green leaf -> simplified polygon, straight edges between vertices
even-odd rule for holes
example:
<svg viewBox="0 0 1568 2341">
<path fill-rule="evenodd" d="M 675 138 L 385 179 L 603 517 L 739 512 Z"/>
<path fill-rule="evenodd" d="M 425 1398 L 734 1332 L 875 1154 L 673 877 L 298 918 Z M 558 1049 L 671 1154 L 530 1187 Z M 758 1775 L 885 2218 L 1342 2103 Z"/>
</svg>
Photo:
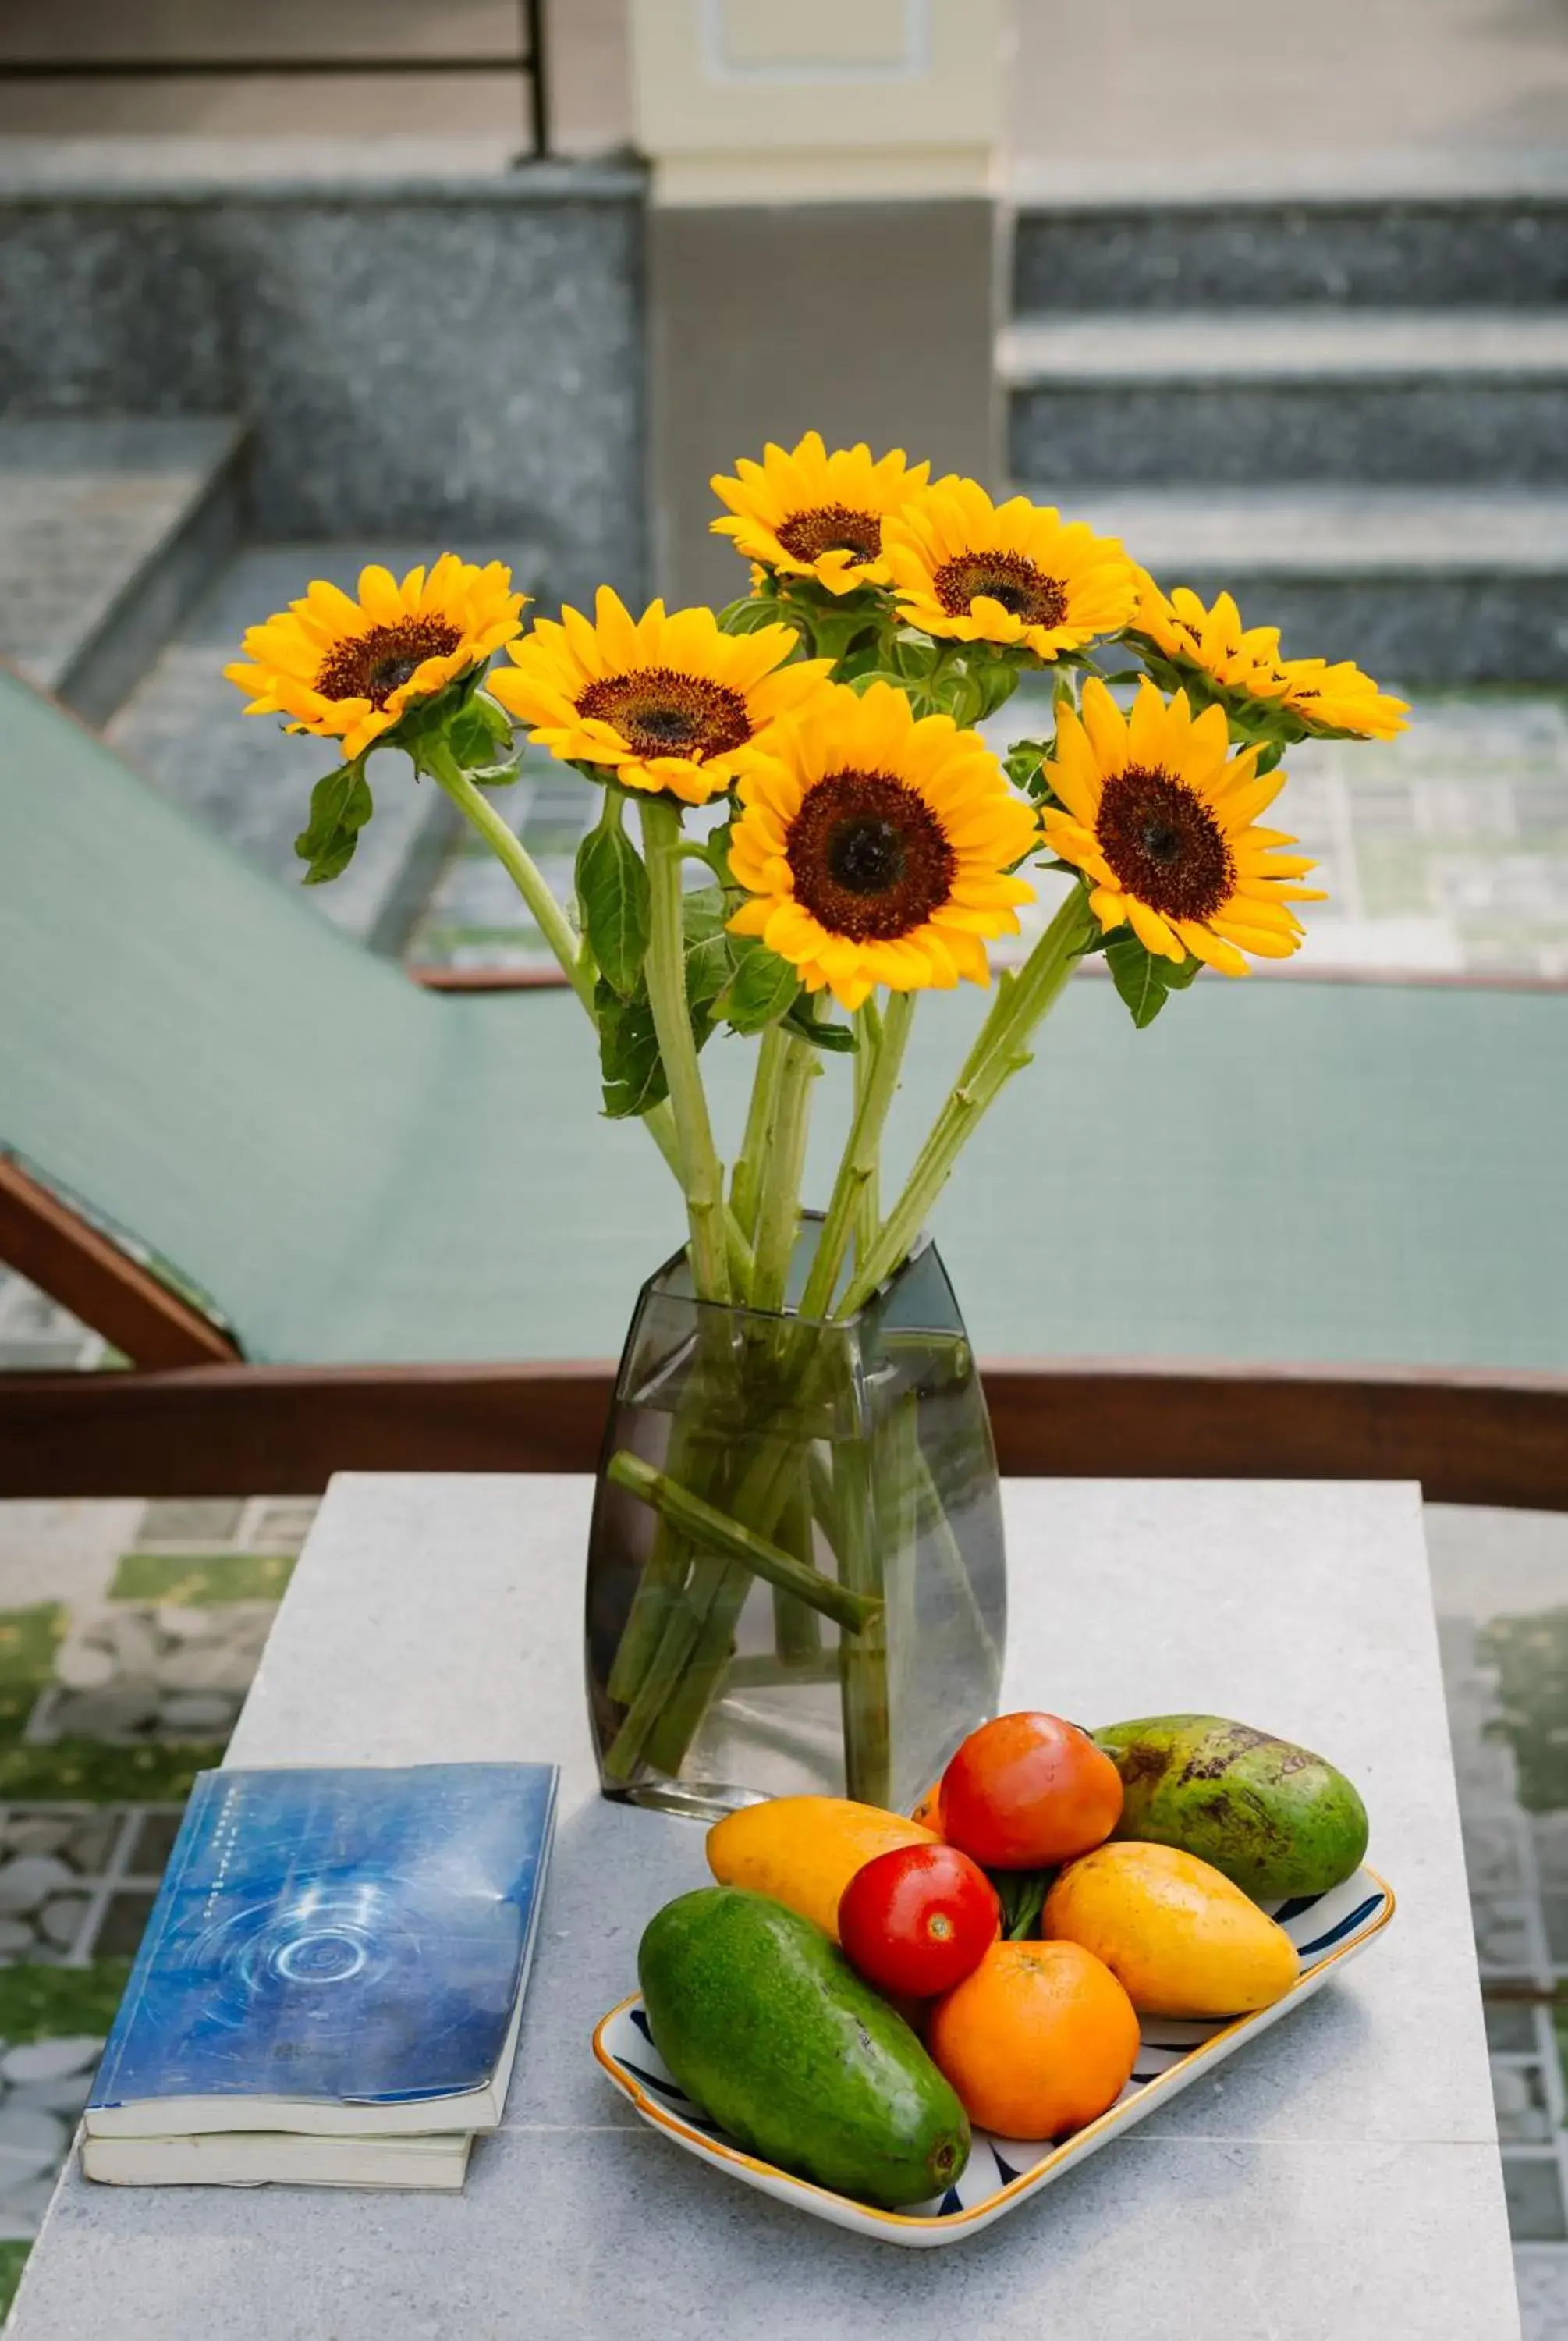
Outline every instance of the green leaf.
<svg viewBox="0 0 1568 2341">
<path fill-rule="evenodd" d="M 1041 784 L 1041 768 L 1050 751 L 1050 743 L 1037 740 L 1021 740 L 1014 744 L 1004 760 L 1004 770 L 1016 786 L 1034 794 Z"/>
<path fill-rule="evenodd" d="M 685 972 L 687 995 L 695 1044 L 700 1051 L 710 1035 L 716 1020 L 714 1004 L 729 982 L 733 969 L 731 941 L 725 930 L 727 914 L 724 894 L 718 885 L 686 891 L 682 897 L 682 920 L 685 948 Z"/>
<path fill-rule="evenodd" d="M 640 985 L 630 999 L 622 999 L 601 977 L 595 988 L 595 1011 L 599 1028 L 601 1078 L 605 1116 L 613 1119 L 641 1117 L 664 1100 L 668 1090 L 647 990 Z"/>
<path fill-rule="evenodd" d="M 901 632 L 893 636 L 889 652 L 891 664 L 898 670 L 900 679 L 923 679 L 930 673 L 939 655 L 937 645 L 925 636 Z"/>
<path fill-rule="evenodd" d="M 1101 931 L 1097 938 L 1085 946 L 1079 956 L 1091 957 L 1134 937 L 1134 931 L 1129 924 L 1124 923 L 1110 930 Z"/>
<path fill-rule="evenodd" d="M 759 1032 L 788 1012 L 800 993 L 800 981 L 792 964 L 769 950 L 758 938 L 732 938 L 731 950 L 736 964 L 732 979 L 714 1004 L 715 1013 L 742 1035 Z"/>
<path fill-rule="evenodd" d="M 1054 1868 L 1035 1870 L 987 1872 L 1002 1907 L 1002 1935 L 1005 1941 L 1029 1939 L 1036 1935 L 1044 1901 L 1059 1871 Z"/>
<path fill-rule="evenodd" d="M 978 704 L 972 722 L 982 721 L 997 711 L 1017 690 L 1020 678 L 1020 670 L 1017 665 L 1004 661 L 995 661 L 971 667 L 969 679 L 978 694 Z"/>
<path fill-rule="evenodd" d="M 1161 1011 L 1171 990 L 1186 990 L 1198 971 L 1200 962 L 1191 955 L 1179 964 L 1150 951 L 1134 933 L 1120 941 L 1107 941 L 1104 951 L 1116 991 L 1128 1008 L 1136 1029 L 1145 1029 Z"/>
<path fill-rule="evenodd" d="M 1161 971 L 1168 963 L 1151 952 L 1135 935 L 1127 941 L 1107 947 L 1105 956 L 1117 991 L 1128 1009 L 1136 1028 L 1142 1030 L 1154 1021 L 1165 1005 L 1168 991 Z"/>
<path fill-rule="evenodd" d="M 327 882 L 339 876 L 353 859 L 359 832 L 372 815 L 373 801 L 360 759 L 342 765 L 319 781 L 313 788 L 308 824 L 294 840 L 294 852 L 308 864 L 303 883 L 309 885 Z"/>
<path fill-rule="evenodd" d="M 596 827 L 584 837 L 577 856 L 575 876 L 588 940 L 605 982 L 624 1000 L 638 988 L 650 938 L 650 896 L 647 869 L 618 821 L 609 828 Z"/>
<path fill-rule="evenodd" d="M 595 989 L 595 1011 L 600 1034 L 600 1066 L 605 1113 L 613 1120 L 644 1115 L 669 1094 L 645 975 L 639 973 L 624 996 L 601 972 Z M 715 1028 L 715 1002 L 731 977 L 730 940 L 724 931 L 725 899 L 717 886 L 689 891 L 682 903 L 688 1005 L 695 1044 L 700 1050 Z"/>
<path fill-rule="evenodd" d="M 787 614 L 772 594 L 764 593 L 742 597 L 728 605 L 719 615 L 718 623 L 721 631 L 731 635 L 746 635 L 785 619 Z"/>
<path fill-rule="evenodd" d="M 844 657 L 853 644 L 874 624 L 874 620 L 863 612 L 836 610 L 830 613 L 813 613 L 810 620 L 817 655 L 837 661 Z"/>
<path fill-rule="evenodd" d="M 857 1037 L 849 1027 L 816 1021 L 809 1011 L 810 1002 L 807 997 L 798 998 L 783 1020 L 784 1026 L 793 1035 L 827 1052 L 835 1053 L 854 1053 L 859 1045 Z"/>
</svg>

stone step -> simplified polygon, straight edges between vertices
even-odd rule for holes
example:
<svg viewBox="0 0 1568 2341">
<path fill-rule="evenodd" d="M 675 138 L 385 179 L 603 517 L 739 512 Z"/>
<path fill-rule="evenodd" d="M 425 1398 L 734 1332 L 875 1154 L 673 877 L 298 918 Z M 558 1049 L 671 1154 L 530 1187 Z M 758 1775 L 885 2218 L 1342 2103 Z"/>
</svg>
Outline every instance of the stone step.
<svg viewBox="0 0 1568 2341">
<path fill-rule="evenodd" d="M 997 351 L 1001 376 L 1011 395 L 1011 467 L 1019 477 L 1092 478 L 1147 484 L 1374 482 L 1390 485 L 1509 486 L 1568 481 L 1568 314 L 1545 312 L 1292 311 L 1075 315 L 1019 323 L 1003 332 Z"/>
<path fill-rule="evenodd" d="M 1297 304 L 1358 304 L 1390 307 L 1533 306 L 1568 295 L 1568 189 L 1349 193 L 1335 191 L 1193 194 L 1188 187 L 1158 200 L 1129 201 L 1124 189 L 1087 202 L 1065 194 L 1047 203 L 1022 197 L 1014 220 L 1013 304 L 1019 316 L 1061 311 L 1274 308 Z"/>
<path fill-rule="evenodd" d="M 312 784 L 338 762 L 334 743 L 286 732 L 279 721 L 243 717 L 243 700 L 221 670 L 237 655 L 244 630 L 300 595 L 312 579 L 324 575 L 352 591 L 363 564 L 379 561 L 399 574 L 444 550 L 441 543 L 355 543 L 248 546 L 216 578 L 106 730 L 109 740 L 149 778 L 269 875 L 293 888 L 303 874 L 292 842 L 306 822 Z M 348 870 L 335 882 L 306 891 L 305 901 L 371 949 L 401 951 L 425 904 L 454 835 L 457 816 L 432 783 L 416 782 L 405 757 L 392 752 L 372 759 L 366 771 L 376 807 Z M 541 560 L 534 548 L 489 543 L 463 544 L 465 558 L 507 561 L 518 583 L 548 604 Z"/>
<path fill-rule="evenodd" d="M 1353 658 L 1384 680 L 1407 684 L 1456 684 L 1501 681 L 1568 683 L 1568 492 L 1148 488 L 1046 482 L 1022 491 L 1113 534 L 1167 587 L 1188 584 L 1208 600 L 1226 589 L 1236 594 L 1245 623 L 1280 625 L 1286 654 Z"/>
<path fill-rule="evenodd" d="M 0 420 L 0 653 L 93 723 L 103 723 L 122 702 L 238 539 L 243 429 L 231 419 L 66 418 Z"/>
</svg>

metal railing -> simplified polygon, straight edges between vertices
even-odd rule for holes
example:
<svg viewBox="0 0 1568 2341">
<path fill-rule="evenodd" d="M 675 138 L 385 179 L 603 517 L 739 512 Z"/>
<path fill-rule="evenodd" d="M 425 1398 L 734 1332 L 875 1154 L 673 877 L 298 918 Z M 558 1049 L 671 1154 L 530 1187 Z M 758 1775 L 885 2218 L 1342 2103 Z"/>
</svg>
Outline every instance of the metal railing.
<svg viewBox="0 0 1568 2341">
<path fill-rule="evenodd" d="M 549 119 L 544 0 L 519 0 L 520 47 L 512 52 L 473 52 L 464 55 L 372 53 L 315 55 L 95 56 L 65 54 L 0 60 L 0 84 L 35 81 L 123 83 L 134 81 L 243 79 L 257 77 L 419 76 L 508 72 L 526 77 L 531 156 L 538 158 L 549 153 Z"/>
</svg>

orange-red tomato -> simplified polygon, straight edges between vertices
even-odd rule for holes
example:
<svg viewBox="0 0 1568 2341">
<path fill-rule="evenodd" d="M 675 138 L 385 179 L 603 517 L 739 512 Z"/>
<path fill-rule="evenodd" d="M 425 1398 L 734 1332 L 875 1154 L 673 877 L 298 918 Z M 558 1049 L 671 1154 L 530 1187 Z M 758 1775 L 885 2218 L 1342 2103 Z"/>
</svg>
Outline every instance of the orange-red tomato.
<svg viewBox="0 0 1568 2341">
<path fill-rule="evenodd" d="M 939 1835 L 943 1835 L 941 1807 L 941 1782 L 939 1778 L 929 1786 L 912 1809 L 910 1818 Z"/>
<path fill-rule="evenodd" d="M 932 1997 L 949 1990 L 975 1968 L 999 1932 L 1000 1908 L 996 1891 L 977 1864 L 955 1847 L 935 1844 L 900 1848 L 877 1857 L 856 1874 L 842 1895 L 838 1912 L 839 1939 L 848 1958 L 865 1978 L 885 1993 Z"/>
<path fill-rule="evenodd" d="M 1124 1800 L 1121 1779 L 1115 1763 L 1077 1727 L 1048 1713 L 1019 1712 L 995 1718 L 970 1735 L 950 1762 L 940 1787 L 944 1835 L 987 1868 L 1037 1868 L 1065 1862 L 1101 1844 L 1116 1826 Z"/>
</svg>

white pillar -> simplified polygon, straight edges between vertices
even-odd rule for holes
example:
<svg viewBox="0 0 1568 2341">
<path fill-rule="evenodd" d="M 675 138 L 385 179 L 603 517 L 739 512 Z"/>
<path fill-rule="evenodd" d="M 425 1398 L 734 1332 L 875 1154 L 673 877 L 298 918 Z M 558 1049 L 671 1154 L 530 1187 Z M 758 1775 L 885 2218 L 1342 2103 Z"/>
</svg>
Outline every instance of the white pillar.
<svg viewBox="0 0 1568 2341">
<path fill-rule="evenodd" d="M 710 473 L 817 426 L 831 444 L 863 439 L 997 484 L 1000 446 L 993 354 L 998 315 L 997 157 L 1001 136 L 1007 0 L 630 0 L 632 112 L 637 143 L 650 163 L 650 277 L 655 585 L 678 599 L 728 600 L 741 583 L 729 546 L 709 536 Z"/>
</svg>

